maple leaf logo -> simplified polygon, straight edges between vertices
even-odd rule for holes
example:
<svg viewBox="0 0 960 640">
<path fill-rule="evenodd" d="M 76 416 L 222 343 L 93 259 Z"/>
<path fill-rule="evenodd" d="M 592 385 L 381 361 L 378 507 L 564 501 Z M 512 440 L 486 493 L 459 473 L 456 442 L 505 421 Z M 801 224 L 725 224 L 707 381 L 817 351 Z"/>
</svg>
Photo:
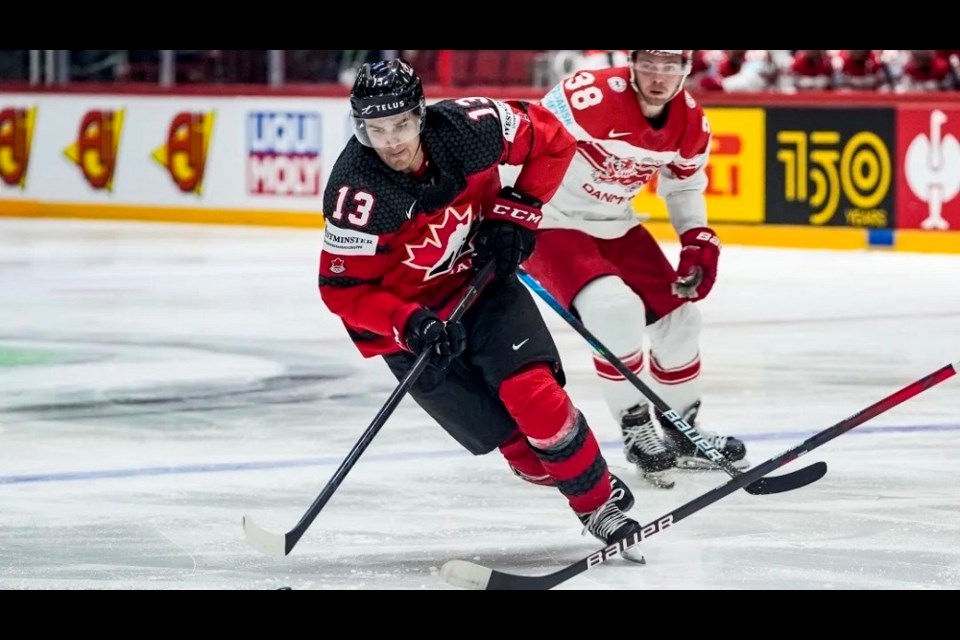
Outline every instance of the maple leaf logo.
<svg viewBox="0 0 960 640">
<path fill-rule="evenodd" d="M 465 210 L 459 211 L 453 207 L 446 207 L 442 221 L 425 225 L 426 239 L 420 244 L 406 244 L 408 257 L 403 264 L 415 269 L 424 271 L 424 282 L 454 271 L 463 263 L 461 259 L 472 254 L 472 246 L 467 243 L 475 218 L 471 206 L 467 206 Z"/>
</svg>

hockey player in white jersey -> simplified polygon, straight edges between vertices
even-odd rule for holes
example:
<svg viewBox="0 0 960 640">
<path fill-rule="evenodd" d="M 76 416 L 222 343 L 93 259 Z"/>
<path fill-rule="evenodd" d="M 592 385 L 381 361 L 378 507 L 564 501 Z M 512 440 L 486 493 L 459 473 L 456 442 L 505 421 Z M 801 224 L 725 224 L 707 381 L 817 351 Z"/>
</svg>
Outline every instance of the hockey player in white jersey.
<svg viewBox="0 0 960 640">
<path fill-rule="evenodd" d="M 578 140 L 578 150 L 558 192 L 545 208 L 536 248 L 524 267 L 562 304 L 579 316 L 585 327 L 637 376 L 648 368 L 651 388 L 738 466 L 747 466 L 745 446 L 741 440 L 702 430 L 696 423 L 700 402 L 700 314 L 694 303 L 708 296 L 716 279 L 721 243 L 708 224 L 704 193 L 708 180 L 705 172 L 711 137 L 709 124 L 703 110 L 682 87 L 691 67 L 692 50 L 632 50 L 629 66 L 577 72 L 553 88 L 542 101 Z M 656 418 L 644 396 L 599 354 L 593 358 L 609 408 L 621 426 L 626 457 L 656 486 L 673 487 L 672 468 L 718 468 L 664 419 L 661 437 Z M 676 270 L 635 214 L 632 199 L 659 172 L 658 195 L 664 198 L 682 248 Z M 645 334 L 650 342 L 649 357 L 644 352 Z"/>
</svg>

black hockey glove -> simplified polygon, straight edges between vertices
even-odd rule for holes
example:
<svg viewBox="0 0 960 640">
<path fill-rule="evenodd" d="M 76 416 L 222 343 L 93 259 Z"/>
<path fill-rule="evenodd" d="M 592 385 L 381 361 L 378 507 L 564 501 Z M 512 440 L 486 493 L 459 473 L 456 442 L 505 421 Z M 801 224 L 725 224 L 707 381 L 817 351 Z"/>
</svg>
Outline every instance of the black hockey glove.
<svg viewBox="0 0 960 640">
<path fill-rule="evenodd" d="M 454 359 L 464 352 L 467 342 L 467 337 L 465 328 L 461 322 L 444 322 L 433 312 L 428 309 L 424 308 L 413 313 L 407 322 L 404 334 L 404 341 L 408 350 L 418 355 L 426 349 L 432 349 L 431 363 L 441 369 L 446 369 Z"/>
<path fill-rule="evenodd" d="M 507 186 L 502 189 L 489 214 L 481 224 L 475 239 L 476 260 L 478 268 L 490 260 L 496 260 L 496 278 L 502 280 L 515 273 L 517 269 L 533 252 L 536 240 L 534 230 L 538 227 L 542 217 L 540 208 L 543 204 L 530 196 Z"/>
</svg>

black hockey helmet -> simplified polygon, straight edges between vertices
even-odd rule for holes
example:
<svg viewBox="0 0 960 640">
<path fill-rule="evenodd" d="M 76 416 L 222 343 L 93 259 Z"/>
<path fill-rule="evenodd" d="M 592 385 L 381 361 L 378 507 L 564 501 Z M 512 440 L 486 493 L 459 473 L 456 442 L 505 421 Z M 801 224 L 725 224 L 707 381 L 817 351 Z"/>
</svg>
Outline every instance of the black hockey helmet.
<svg viewBox="0 0 960 640">
<path fill-rule="evenodd" d="M 351 112 L 354 131 L 359 141 L 367 146 L 380 146 L 408 141 L 422 132 L 425 122 L 426 103 L 420 78 L 409 64 L 399 59 L 363 64 L 359 70 L 350 95 Z M 375 140 L 371 142 L 368 124 L 377 121 Z M 410 118 L 396 117 L 404 114 L 410 114 Z"/>
</svg>

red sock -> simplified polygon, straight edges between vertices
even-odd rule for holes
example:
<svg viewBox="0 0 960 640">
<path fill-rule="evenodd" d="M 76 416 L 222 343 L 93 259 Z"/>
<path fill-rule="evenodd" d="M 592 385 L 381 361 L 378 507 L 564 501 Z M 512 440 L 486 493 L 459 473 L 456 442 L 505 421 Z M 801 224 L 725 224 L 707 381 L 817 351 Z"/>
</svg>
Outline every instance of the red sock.
<svg viewBox="0 0 960 640">
<path fill-rule="evenodd" d="M 578 513 L 591 512 L 603 505 L 610 496 L 609 472 L 595 437 L 580 412 L 574 408 L 569 398 L 546 365 L 538 364 L 519 373 L 503 382 L 500 388 L 500 396 L 508 411 L 515 418 L 520 430 L 533 447 L 544 468 L 567 499 L 574 511 Z"/>
<path fill-rule="evenodd" d="M 531 448 L 525 436 L 518 430 L 499 447 L 501 452 L 516 475 L 526 481 L 540 485 L 553 486 L 553 480 L 544 467 L 540 460 Z"/>
</svg>

